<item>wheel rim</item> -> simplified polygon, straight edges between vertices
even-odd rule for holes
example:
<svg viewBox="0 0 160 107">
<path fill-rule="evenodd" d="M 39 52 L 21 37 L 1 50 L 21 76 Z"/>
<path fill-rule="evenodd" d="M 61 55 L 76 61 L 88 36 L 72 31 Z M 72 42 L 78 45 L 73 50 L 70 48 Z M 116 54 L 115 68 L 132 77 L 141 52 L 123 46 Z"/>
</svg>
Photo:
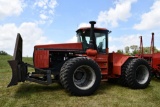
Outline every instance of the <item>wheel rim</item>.
<svg viewBox="0 0 160 107">
<path fill-rule="evenodd" d="M 137 67 L 139 68 L 136 69 L 136 79 L 139 84 L 145 84 L 147 82 L 149 77 L 149 73 L 148 69 L 145 65 L 141 65 Z"/>
<path fill-rule="evenodd" d="M 82 90 L 86 90 L 90 88 L 94 85 L 96 78 L 95 72 L 94 71 L 91 67 L 86 65 L 81 65 L 83 66 L 79 66 L 74 72 L 73 79 L 74 85 L 78 88 Z"/>
</svg>

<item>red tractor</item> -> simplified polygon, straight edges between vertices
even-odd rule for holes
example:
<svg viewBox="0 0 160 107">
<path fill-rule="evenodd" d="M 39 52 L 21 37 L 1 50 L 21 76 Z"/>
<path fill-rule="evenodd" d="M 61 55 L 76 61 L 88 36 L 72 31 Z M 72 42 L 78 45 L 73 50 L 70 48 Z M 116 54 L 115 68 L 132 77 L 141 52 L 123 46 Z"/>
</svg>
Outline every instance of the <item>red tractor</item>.
<svg viewBox="0 0 160 107">
<path fill-rule="evenodd" d="M 54 44 L 44 45 L 36 45 L 34 48 L 33 58 L 34 66 L 23 62 L 22 59 L 22 39 L 19 33 L 17 37 L 14 54 L 13 56 L 13 60 L 9 61 L 9 63 L 12 69 L 12 77 L 11 81 L 8 86 L 16 85 L 20 82 L 29 81 L 48 85 L 55 82 L 59 83 L 69 92 L 74 95 L 81 96 L 85 96 L 93 94 L 97 89 L 101 81 L 106 81 L 112 79 L 117 79 L 121 85 L 127 86 L 134 89 L 141 89 L 145 88 L 149 85 L 151 78 L 151 68 L 149 63 L 144 59 L 137 56 L 134 57 L 116 53 L 109 53 L 108 42 L 108 34 L 112 31 L 110 31 L 105 28 L 94 28 L 95 21 L 90 21 L 91 27 L 81 28 L 77 30 L 77 43 Z M 31 67 L 36 70 L 33 72 L 28 72 L 27 67 Z"/>
</svg>

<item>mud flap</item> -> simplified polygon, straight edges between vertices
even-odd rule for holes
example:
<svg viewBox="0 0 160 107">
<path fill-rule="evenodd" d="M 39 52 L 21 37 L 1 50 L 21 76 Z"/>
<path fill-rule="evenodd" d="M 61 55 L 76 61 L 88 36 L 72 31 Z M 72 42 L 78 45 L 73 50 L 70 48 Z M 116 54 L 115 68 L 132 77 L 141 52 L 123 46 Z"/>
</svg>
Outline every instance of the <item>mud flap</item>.
<svg viewBox="0 0 160 107">
<path fill-rule="evenodd" d="M 23 41 L 21 35 L 18 33 L 17 35 L 15 47 L 14 51 L 13 60 L 8 61 L 9 65 L 10 64 L 12 71 L 12 78 L 9 84 L 8 83 L 8 87 L 15 85 L 17 85 L 19 81 L 20 82 L 24 82 L 26 80 L 27 74 L 27 67 L 22 61 L 22 49 Z"/>
</svg>

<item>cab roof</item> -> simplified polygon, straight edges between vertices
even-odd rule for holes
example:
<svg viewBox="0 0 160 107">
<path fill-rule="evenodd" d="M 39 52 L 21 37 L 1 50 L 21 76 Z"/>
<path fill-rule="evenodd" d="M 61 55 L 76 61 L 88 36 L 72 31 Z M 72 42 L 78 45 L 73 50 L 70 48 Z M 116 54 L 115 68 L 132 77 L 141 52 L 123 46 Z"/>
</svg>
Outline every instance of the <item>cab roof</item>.
<svg viewBox="0 0 160 107">
<path fill-rule="evenodd" d="M 83 31 L 88 30 L 92 27 L 82 27 L 80 28 L 76 31 L 76 32 L 80 30 L 83 30 L 81 31 L 85 30 Z M 95 30 L 107 31 L 109 29 L 103 28 L 94 27 Z"/>
</svg>

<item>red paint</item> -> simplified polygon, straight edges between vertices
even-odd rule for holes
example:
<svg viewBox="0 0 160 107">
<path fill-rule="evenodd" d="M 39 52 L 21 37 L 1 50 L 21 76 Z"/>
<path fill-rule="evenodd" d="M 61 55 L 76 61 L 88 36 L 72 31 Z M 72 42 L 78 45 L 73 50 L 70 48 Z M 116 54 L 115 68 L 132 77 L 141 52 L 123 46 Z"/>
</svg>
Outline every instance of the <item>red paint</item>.
<svg viewBox="0 0 160 107">
<path fill-rule="evenodd" d="M 152 68 L 153 68 L 155 72 L 160 72 L 160 53 L 154 53 L 152 59 Z"/>
<path fill-rule="evenodd" d="M 64 49 L 62 50 L 67 49 L 71 49 L 72 50 L 73 49 L 78 50 L 82 50 L 82 43 L 66 43 L 62 44 L 55 44 L 41 45 L 37 45 L 33 48 L 36 50 L 37 49 L 55 49 L 59 50 Z"/>
<path fill-rule="evenodd" d="M 36 45 L 34 48 L 34 66 L 38 68 L 49 68 L 49 51 L 53 49 L 55 51 L 65 51 L 63 50 L 67 51 L 78 50 L 82 50 L 82 43 L 66 43 L 64 44 L 56 44 L 40 45 Z"/>
<path fill-rule="evenodd" d="M 38 51 L 34 51 L 34 66 L 38 68 L 49 68 L 49 51 L 47 50 L 36 50 Z"/>
<path fill-rule="evenodd" d="M 91 49 L 87 49 L 86 52 L 87 56 L 96 56 L 97 54 L 97 50 Z"/>
<path fill-rule="evenodd" d="M 110 53 L 109 56 L 109 74 L 111 75 L 115 74 L 113 75 L 121 75 L 121 68 L 123 64 L 128 60 L 126 59 L 128 59 L 132 56 L 129 56 L 117 53 Z"/>
<path fill-rule="evenodd" d="M 99 54 L 97 55 L 95 60 L 101 69 L 102 79 L 107 79 L 108 73 L 108 54 Z"/>
</svg>

